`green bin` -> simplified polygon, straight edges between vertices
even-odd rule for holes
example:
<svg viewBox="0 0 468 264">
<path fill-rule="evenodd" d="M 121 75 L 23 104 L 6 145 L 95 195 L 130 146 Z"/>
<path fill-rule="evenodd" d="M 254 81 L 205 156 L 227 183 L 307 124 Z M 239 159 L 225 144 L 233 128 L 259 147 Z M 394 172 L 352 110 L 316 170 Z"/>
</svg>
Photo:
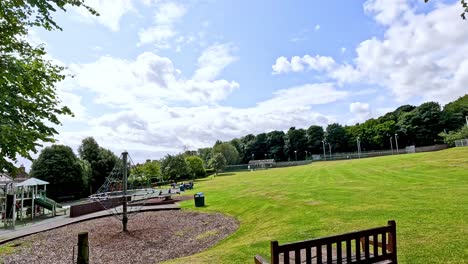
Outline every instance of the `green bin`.
<svg viewBox="0 0 468 264">
<path fill-rule="evenodd" d="M 201 207 L 205 206 L 205 200 L 204 193 L 202 192 L 198 192 L 200 193 L 196 193 L 194 196 L 195 203 L 195 207 Z"/>
</svg>

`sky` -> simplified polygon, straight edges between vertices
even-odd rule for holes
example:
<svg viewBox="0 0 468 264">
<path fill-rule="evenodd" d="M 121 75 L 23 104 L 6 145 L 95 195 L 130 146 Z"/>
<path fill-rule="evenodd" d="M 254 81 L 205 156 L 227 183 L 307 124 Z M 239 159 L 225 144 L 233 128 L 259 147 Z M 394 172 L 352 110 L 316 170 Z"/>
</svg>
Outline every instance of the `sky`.
<svg viewBox="0 0 468 264">
<path fill-rule="evenodd" d="M 314 1 L 306 0 L 235 0 L 90 0 L 85 1 L 100 13 L 99 17 L 92 16 L 83 8 L 68 8 L 67 12 L 56 13 L 54 17 L 63 30 L 51 32 L 35 28 L 29 33 L 31 42 L 44 44 L 51 60 L 66 67 L 68 78 L 56 87 L 63 105 L 69 106 L 76 116 L 61 118 L 63 124 L 58 127 L 57 143 L 71 146 L 75 151 L 84 137 L 93 136 L 101 146 L 118 153 L 127 150 L 136 162 L 163 157 L 167 153 L 175 154 L 184 150 L 212 146 L 216 140 L 228 140 L 251 133 L 255 134 L 294 127 L 306 128 L 312 125 L 326 126 L 336 122 L 349 125 L 382 115 L 403 104 L 418 104 L 428 101 L 435 101 L 443 105 L 468 92 L 468 23 L 460 18 L 462 8 L 458 1 L 431 1 L 425 5 L 423 0 Z M 31 162 L 19 160 L 29 168 Z"/>
</svg>

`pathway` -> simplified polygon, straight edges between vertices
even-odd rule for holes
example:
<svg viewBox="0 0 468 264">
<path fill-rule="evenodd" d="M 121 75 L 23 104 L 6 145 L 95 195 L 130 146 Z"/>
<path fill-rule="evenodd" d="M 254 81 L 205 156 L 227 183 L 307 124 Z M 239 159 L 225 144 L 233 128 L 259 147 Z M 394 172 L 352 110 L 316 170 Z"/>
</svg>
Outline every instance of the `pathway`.
<svg viewBox="0 0 468 264">
<path fill-rule="evenodd" d="M 77 217 L 71 218 L 67 215 L 59 216 L 41 221 L 39 222 L 22 227 L 17 227 L 14 229 L 4 229 L 0 230 L 0 245 L 19 238 L 41 232 L 53 229 L 67 225 L 80 222 L 112 215 L 112 213 L 107 210 L 97 212 Z M 171 210 L 179 210 L 180 206 L 177 204 L 167 204 L 163 205 L 143 206 L 140 211 L 148 211 Z"/>
</svg>

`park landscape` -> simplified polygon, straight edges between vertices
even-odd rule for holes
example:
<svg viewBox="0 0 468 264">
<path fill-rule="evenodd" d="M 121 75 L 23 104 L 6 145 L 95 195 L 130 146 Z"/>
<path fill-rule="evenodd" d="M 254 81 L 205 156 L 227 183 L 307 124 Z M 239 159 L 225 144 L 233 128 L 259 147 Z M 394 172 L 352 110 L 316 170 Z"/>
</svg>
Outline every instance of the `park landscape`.
<svg viewBox="0 0 468 264">
<path fill-rule="evenodd" d="M 468 263 L 468 95 L 466 90 L 468 37 L 466 1 L 391 1 L 367 0 L 359 5 L 351 1 L 299 2 L 243 1 L 117 0 L 1 0 L 0 11 L 0 263 L 250 263 L 263 264 L 327 262 L 370 263 Z"/>
</svg>

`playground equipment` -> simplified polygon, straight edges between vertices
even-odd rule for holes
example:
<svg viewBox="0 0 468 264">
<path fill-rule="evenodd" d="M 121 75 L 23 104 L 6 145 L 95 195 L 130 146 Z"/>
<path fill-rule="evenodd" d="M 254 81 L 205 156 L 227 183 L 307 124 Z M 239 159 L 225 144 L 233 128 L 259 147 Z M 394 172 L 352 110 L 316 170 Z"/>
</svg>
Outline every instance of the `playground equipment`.
<svg viewBox="0 0 468 264">
<path fill-rule="evenodd" d="M 0 203 L 1 219 L 3 222 L 5 227 L 15 227 L 17 220 L 24 220 L 29 217 L 32 219 L 38 215 L 44 215 L 46 209 L 51 212 L 53 216 L 56 216 L 57 208 L 61 208 L 62 206 L 46 196 L 46 186 L 50 183 L 35 178 L 31 178 L 19 183 L 14 182 L 14 180 L 4 174 L 0 178 Z"/>
<path fill-rule="evenodd" d="M 131 173 L 130 168 L 135 166 L 131 158 L 125 150 L 121 155 L 110 174 L 104 183 L 95 194 L 88 197 L 93 201 L 97 201 L 113 215 L 122 221 L 123 225 L 123 231 L 127 231 L 127 227 L 128 217 L 141 211 L 142 206 L 144 206 L 146 201 L 151 198 L 158 197 L 161 195 L 161 191 L 152 188 L 150 182 L 139 175 L 133 174 Z"/>
</svg>

